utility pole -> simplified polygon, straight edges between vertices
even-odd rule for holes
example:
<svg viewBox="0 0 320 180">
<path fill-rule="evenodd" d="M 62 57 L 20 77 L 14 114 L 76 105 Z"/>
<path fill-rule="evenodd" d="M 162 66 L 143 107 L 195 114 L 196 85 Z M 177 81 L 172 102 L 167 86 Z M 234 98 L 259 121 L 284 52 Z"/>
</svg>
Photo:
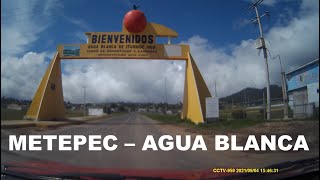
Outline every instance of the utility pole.
<svg viewBox="0 0 320 180">
<path fill-rule="evenodd" d="M 270 112 L 271 108 L 270 99 L 270 88 L 269 71 L 267 57 L 267 52 L 263 35 L 262 27 L 260 19 L 265 16 L 269 16 L 269 12 L 265 12 L 264 14 L 260 16 L 258 11 L 257 6 L 264 0 L 258 0 L 247 9 L 250 10 L 254 9 L 256 13 L 256 18 L 251 21 L 254 23 L 258 23 L 259 28 L 260 32 L 260 36 L 256 43 L 257 47 L 257 49 L 262 49 L 263 51 L 265 62 L 265 66 L 267 85 L 267 120 L 270 120 Z"/>
<path fill-rule="evenodd" d="M 284 107 L 284 119 L 288 119 L 289 118 L 288 115 L 288 99 L 287 95 L 286 82 L 286 77 L 285 72 L 281 72 L 282 84 L 283 101 Z"/>
<path fill-rule="evenodd" d="M 233 111 L 234 102 L 232 97 L 232 101 L 231 110 Z"/>
<path fill-rule="evenodd" d="M 284 119 L 288 119 L 288 102 L 286 86 L 286 81 L 285 72 L 283 70 L 281 58 L 279 54 L 275 57 L 272 57 L 270 52 L 268 49 L 270 56 L 271 59 L 276 59 L 274 58 L 278 57 L 280 65 L 281 73 L 281 84 L 283 97 L 283 101 L 284 115 Z"/>
<path fill-rule="evenodd" d="M 82 87 L 84 90 L 83 104 L 83 116 L 87 115 L 86 114 L 86 106 L 85 108 L 86 101 L 85 103 L 86 97 L 86 86 L 82 86 Z"/>
<path fill-rule="evenodd" d="M 288 101 L 287 94 L 286 85 L 286 81 L 285 72 L 283 70 L 281 59 L 280 55 L 276 55 L 278 56 L 281 70 L 281 80 L 282 90 L 283 98 L 284 114 L 284 119 L 288 119 Z"/>
<path fill-rule="evenodd" d="M 167 112 L 167 93 L 166 80 L 166 75 L 165 77 L 165 115 Z"/>
<path fill-rule="evenodd" d="M 247 100 L 246 95 L 246 87 L 244 90 L 244 107 L 246 108 L 247 107 L 247 103 L 246 98 Z"/>
<path fill-rule="evenodd" d="M 265 113 L 266 115 L 265 110 L 265 95 L 263 90 L 263 118 L 265 121 Z"/>
<path fill-rule="evenodd" d="M 215 97 L 217 97 L 217 92 L 216 85 L 216 81 L 214 82 L 215 88 Z"/>
<path fill-rule="evenodd" d="M 181 110 L 180 105 L 180 96 L 176 97 L 178 98 L 178 109 Z"/>
<path fill-rule="evenodd" d="M 153 100 L 152 102 L 152 107 L 154 112 L 155 112 L 155 108 Z"/>
<path fill-rule="evenodd" d="M 246 107 L 246 87 L 243 92 L 244 96 L 244 99 L 242 105 L 243 103 L 243 119 L 245 117 Z"/>
</svg>

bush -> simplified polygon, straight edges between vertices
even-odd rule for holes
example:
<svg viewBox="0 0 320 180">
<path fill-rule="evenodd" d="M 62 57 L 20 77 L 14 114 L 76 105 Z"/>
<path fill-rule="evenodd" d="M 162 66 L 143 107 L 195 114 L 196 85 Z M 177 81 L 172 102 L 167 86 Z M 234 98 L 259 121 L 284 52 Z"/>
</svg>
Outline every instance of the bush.
<svg viewBox="0 0 320 180">
<path fill-rule="evenodd" d="M 104 107 L 103 110 L 103 112 L 107 114 L 111 114 L 111 108 L 109 107 Z"/>
<path fill-rule="evenodd" d="M 247 114 L 246 111 L 240 110 L 234 110 L 232 113 L 232 117 L 235 119 L 243 119 L 247 118 Z"/>
</svg>

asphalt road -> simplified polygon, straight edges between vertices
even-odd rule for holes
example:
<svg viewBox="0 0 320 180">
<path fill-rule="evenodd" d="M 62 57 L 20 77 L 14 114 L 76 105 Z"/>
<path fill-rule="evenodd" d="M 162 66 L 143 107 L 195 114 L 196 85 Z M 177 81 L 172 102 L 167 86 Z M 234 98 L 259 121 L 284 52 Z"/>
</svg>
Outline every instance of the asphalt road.
<svg viewBox="0 0 320 180">
<path fill-rule="evenodd" d="M 92 121 L 85 124 L 61 127 L 54 129 L 43 130 L 32 128 L 23 128 L 17 129 L 1 130 L 1 163 L 17 161 L 36 161 L 40 160 L 60 162 L 76 165 L 97 167 L 116 168 L 168 169 L 196 169 L 211 168 L 216 162 L 209 161 L 210 154 L 200 151 L 189 151 L 183 152 L 176 149 L 169 151 L 142 151 L 143 144 L 147 135 L 153 135 L 156 141 L 162 135 L 169 134 L 175 136 L 176 132 L 169 132 L 164 129 L 162 124 L 150 119 L 136 113 L 130 113 L 106 119 Z M 87 146 L 80 147 L 80 151 L 58 151 L 57 143 L 53 144 L 53 151 L 46 151 L 46 144 L 41 144 L 45 150 L 37 152 L 33 151 L 8 151 L 8 144 L 9 140 L 8 136 L 13 134 L 19 135 L 34 135 L 38 134 L 45 135 L 100 135 L 103 137 L 109 135 L 115 135 L 118 139 L 116 143 L 119 147 L 114 151 L 107 151 L 103 149 L 100 151 L 89 151 Z M 123 143 L 135 143 L 136 147 L 125 147 Z"/>
<path fill-rule="evenodd" d="M 205 141 L 209 151 L 196 150 L 198 151 L 180 151 L 175 148 L 170 151 L 142 151 L 142 147 L 147 135 L 153 135 L 156 140 L 162 135 L 171 135 L 173 136 L 185 133 L 178 128 L 175 128 L 171 125 L 165 125 L 136 113 L 129 113 L 105 119 L 92 121 L 79 125 L 66 126 L 53 129 L 24 128 L 14 129 L 1 129 L 1 163 L 21 161 L 50 161 L 67 163 L 68 164 L 89 167 L 115 168 L 130 169 L 134 168 L 141 169 L 199 169 L 209 169 L 215 167 L 262 167 L 270 164 L 286 160 L 301 159 L 302 157 L 315 156 L 307 152 L 303 154 L 286 153 L 275 153 L 263 155 L 257 153 L 253 154 L 233 152 L 228 151 L 220 152 L 214 151 L 213 142 L 213 138 L 205 137 Z M 118 147 L 115 151 L 89 151 L 87 145 L 82 146 L 79 151 L 58 151 L 57 143 L 53 143 L 53 151 L 9 151 L 9 140 L 8 136 L 13 134 L 18 135 L 34 135 L 38 134 L 43 135 L 100 135 L 103 137 L 109 135 L 115 135 L 118 139 L 117 143 Z M 124 147 L 124 143 L 135 143 L 136 147 Z M 46 149 L 47 144 L 42 144 L 42 148 Z M 194 139 L 194 133 L 191 138 Z"/>
</svg>

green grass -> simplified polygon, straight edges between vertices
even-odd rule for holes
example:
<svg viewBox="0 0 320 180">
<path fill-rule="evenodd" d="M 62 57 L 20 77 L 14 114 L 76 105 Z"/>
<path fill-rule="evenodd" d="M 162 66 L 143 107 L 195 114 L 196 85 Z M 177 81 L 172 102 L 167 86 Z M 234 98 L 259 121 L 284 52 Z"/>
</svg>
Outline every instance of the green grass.
<svg viewBox="0 0 320 180">
<path fill-rule="evenodd" d="M 157 114 L 145 113 L 141 113 L 146 116 L 147 116 L 152 119 L 165 123 L 183 123 L 186 121 L 182 119 L 181 120 L 180 115 L 171 115 Z"/>
<path fill-rule="evenodd" d="M 306 121 L 304 120 L 271 120 L 251 119 L 228 120 L 218 120 L 207 124 L 201 123 L 197 125 L 191 121 L 189 120 L 180 119 L 180 115 L 167 115 L 161 114 L 141 113 L 144 115 L 152 119 L 156 120 L 160 122 L 174 124 L 181 126 L 183 126 L 200 130 L 221 129 L 240 129 L 254 126 L 259 124 L 268 123 L 291 122 L 294 121 Z"/>
<path fill-rule="evenodd" d="M 144 115 L 154 120 L 156 120 L 163 123 L 173 124 L 177 124 L 185 126 L 196 126 L 196 124 L 189 119 L 181 119 L 181 118 L 180 114 L 174 115 L 157 114 L 147 113 L 141 113 Z"/>
<path fill-rule="evenodd" d="M 171 123 L 183 125 L 187 125 L 188 126 L 202 129 L 219 128 L 238 129 L 248 127 L 267 122 L 268 121 L 258 120 L 251 120 L 247 119 L 241 120 L 220 120 L 206 124 L 201 123 L 197 125 L 191 121 L 186 119 L 182 119 L 181 120 L 180 115 L 170 115 L 158 114 L 142 113 L 152 119 L 165 123 Z"/>
<path fill-rule="evenodd" d="M 66 117 L 82 117 L 83 115 L 83 111 L 81 110 L 67 110 L 66 115 Z"/>
<path fill-rule="evenodd" d="M 220 120 L 213 122 L 212 122 L 208 124 L 199 124 L 198 126 L 199 128 L 208 129 L 212 128 L 213 129 L 217 128 L 230 129 L 239 129 L 254 126 L 258 124 L 262 124 L 271 121 L 257 120 L 243 119 L 241 120 Z"/>
<path fill-rule="evenodd" d="M 27 111 L 26 110 L 22 111 L 17 110 L 5 109 L 1 109 L 1 120 L 22 120 L 24 117 Z M 67 111 L 66 116 L 67 117 L 79 117 L 83 116 L 83 111 L 77 110 L 75 111 Z"/>
<path fill-rule="evenodd" d="M 22 120 L 26 113 L 26 110 L 21 111 L 19 110 L 3 109 L 1 107 L 1 120 Z"/>
<path fill-rule="evenodd" d="M 17 110 L 5 109 L 1 108 L 1 120 L 22 120 L 26 114 L 27 112 L 27 110 L 22 110 L 24 111 Z M 83 111 L 81 110 L 73 110 L 75 111 L 68 110 L 66 113 L 66 117 L 82 117 L 83 115 Z M 115 113 L 118 114 L 122 114 L 120 113 Z"/>
<path fill-rule="evenodd" d="M 247 119 L 254 120 L 263 120 L 263 113 L 260 113 L 259 110 L 255 109 L 247 109 L 246 111 L 247 115 Z M 240 108 L 235 108 L 233 109 L 226 109 L 220 110 L 220 118 L 226 120 L 234 120 L 234 118 L 232 116 L 232 111 L 240 110 L 244 110 Z M 271 109 L 271 114 L 272 118 L 276 119 L 280 119 L 283 118 L 284 114 L 283 113 L 283 109 L 278 107 L 274 107 L 272 108 Z"/>
</svg>

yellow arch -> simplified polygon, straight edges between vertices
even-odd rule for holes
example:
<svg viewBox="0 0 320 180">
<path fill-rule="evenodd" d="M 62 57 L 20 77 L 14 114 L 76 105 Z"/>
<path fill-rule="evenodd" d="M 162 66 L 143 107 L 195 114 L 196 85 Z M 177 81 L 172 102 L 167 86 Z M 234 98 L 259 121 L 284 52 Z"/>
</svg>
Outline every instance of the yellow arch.
<svg viewBox="0 0 320 180">
<path fill-rule="evenodd" d="M 57 52 L 49 65 L 49 66 L 39 85 L 31 104 L 26 115 L 26 119 L 41 120 L 48 120 L 65 118 L 66 111 L 64 105 L 64 101 L 62 88 L 61 67 L 61 59 L 93 59 L 97 58 L 102 59 L 115 59 L 115 58 L 104 56 L 96 56 L 92 58 L 82 55 L 71 57 L 67 56 L 63 56 L 63 50 L 60 45 Z M 180 56 L 178 55 L 165 56 L 158 54 L 145 58 L 148 59 L 160 59 L 164 57 L 171 60 L 186 60 L 186 67 L 185 78 L 184 93 L 183 108 L 181 114 L 181 119 L 189 119 L 196 123 L 200 123 L 205 122 L 206 108 L 206 98 L 211 96 L 207 86 L 196 64 L 189 51 L 189 46 L 185 45 L 172 45 L 175 46 L 179 46 L 181 52 Z M 152 23 L 148 23 L 146 29 L 140 34 L 146 34 L 161 37 L 176 37 L 179 35 L 173 30 L 160 24 Z M 77 51 L 82 52 L 80 48 L 89 44 L 79 44 Z M 154 44 L 160 49 L 168 45 Z M 124 26 L 122 32 L 123 34 L 129 33 Z M 129 59 L 128 57 L 123 59 Z"/>
</svg>

